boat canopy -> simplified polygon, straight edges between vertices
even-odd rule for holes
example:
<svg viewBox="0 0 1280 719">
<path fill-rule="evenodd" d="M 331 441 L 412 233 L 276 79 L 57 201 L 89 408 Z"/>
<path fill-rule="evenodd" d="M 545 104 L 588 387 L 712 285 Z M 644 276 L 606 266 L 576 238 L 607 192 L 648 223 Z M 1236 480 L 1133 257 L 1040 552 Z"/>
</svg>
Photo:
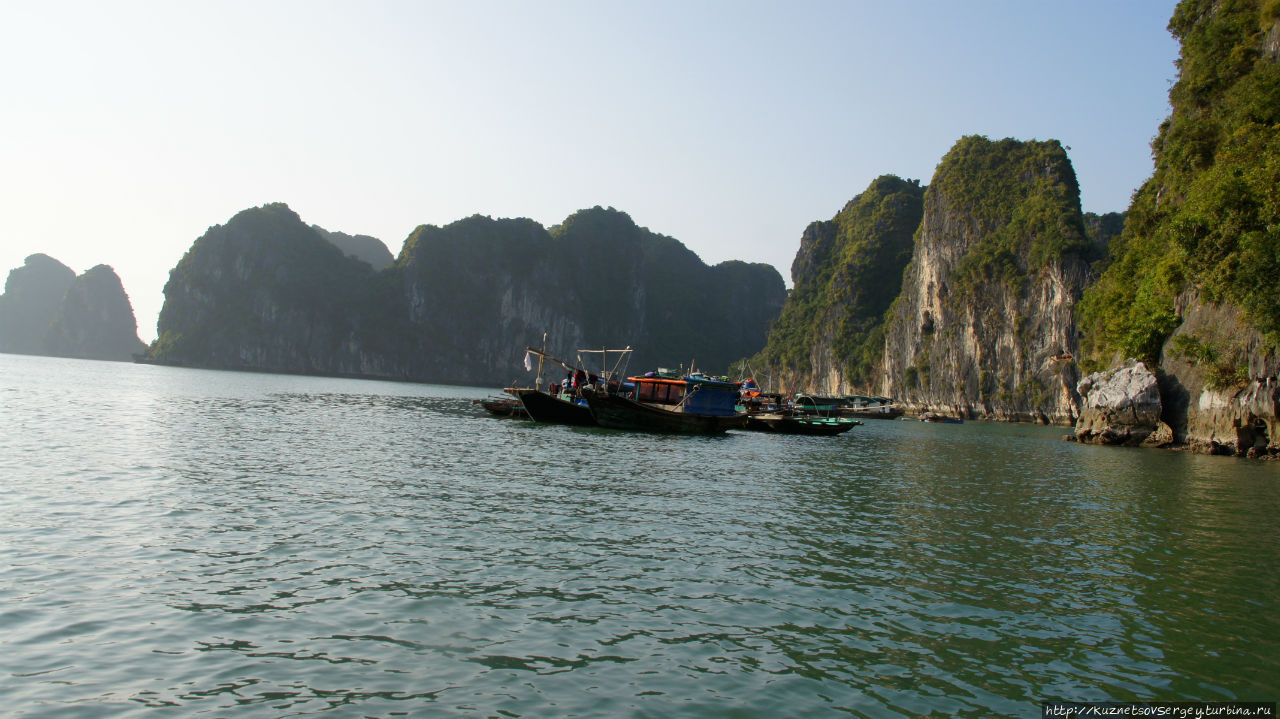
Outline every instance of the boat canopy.
<svg viewBox="0 0 1280 719">
<path fill-rule="evenodd" d="M 739 384 L 711 379 L 698 374 L 682 378 L 675 378 L 660 376 L 630 377 L 628 381 L 635 384 L 635 401 L 652 404 L 679 405 L 683 412 L 706 415 L 736 415 Z"/>
<path fill-rule="evenodd" d="M 852 395 L 842 395 L 841 399 L 848 401 L 856 406 L 860 405 L 877 404 L 875 405 L 893 404 L 895 400 L 889 397 L 866 395 L 850 394 Z"/>
<path fill-rule="evenodd" d="M 736 384 L 709 380 L 690 381 L 690 387 L 685 403 L 685 411 L 699 414 L 714 415 L 731 415 L 736 414 L 736 406 L 738 398 L 738 388 Z"/>
</svg>

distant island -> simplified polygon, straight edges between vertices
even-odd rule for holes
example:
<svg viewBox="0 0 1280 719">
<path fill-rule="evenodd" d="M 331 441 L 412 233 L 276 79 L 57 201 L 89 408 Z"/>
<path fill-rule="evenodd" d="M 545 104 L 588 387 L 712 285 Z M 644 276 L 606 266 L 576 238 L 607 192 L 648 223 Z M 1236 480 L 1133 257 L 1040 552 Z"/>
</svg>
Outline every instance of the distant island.
<svg viewBox="0 0 1280 719">
<path fill-rule="evenodd" d="M 108 360 L 127 361 L 146 348 L 138 337 L 136 321 L 131 304 L 116 273 L 108 265 L 98 265 L 78 276 L 67 266 L 45 254 L 34 254 L 27 257 L 23 266 L 10 271 L 6 280 L 4 294 L 0 296 L 0 352 Z"/>
<path fill-rule="evenodd" d="M 307 225 L 288 206 L 276 203 L 246 210 L 200 237 L 172 271 L 158 323 L 158 338 L 147 353 L 152 360 L 193 366 L 471 384 L 505 383 L 525 373 L 520 363 L 526 346 L 539 345 L 545 332 L 551 353 L 572 358 L 577 349 L 632 346 L 635 369 L 693 364 L 717 370 L 758 349 L 787 295 L 781 276 L 771 266 L 730 261 L 710 268 L 678 241 L 638 226 L 623 212 L 598 207 L 579 211 L 551 229 L 527 219 L 494 219 L 478 215 L 441 227 L 421 225 L 406 240 L 398 258 L 381 268 L 334 243 L 348 237 Z"/>
</svg>

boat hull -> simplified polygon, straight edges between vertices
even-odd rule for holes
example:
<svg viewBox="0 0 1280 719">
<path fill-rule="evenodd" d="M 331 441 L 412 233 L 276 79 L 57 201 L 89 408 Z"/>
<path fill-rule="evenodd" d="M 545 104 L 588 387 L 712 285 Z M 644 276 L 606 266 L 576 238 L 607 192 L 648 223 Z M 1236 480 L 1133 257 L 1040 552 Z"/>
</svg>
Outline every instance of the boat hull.
<svg viewBox="0 0 1280 719">
<path fill-rule="evenodd" d="M 842 415 L 860 419 L 879 419 L 890 420 L 897 419 L 905 413 L 901 410 L 893 407 L 866 407 L 846 410 Z"/>
<path fill-rule="evenodd" d="M 843 417 L 859 419 L 897 419 L 903 415 L 903 411 L 889 404 L 851 405 L 842 398 L 801 395 L 795 401 L 794 408 L 795 414 L 819 417 Z"/>
<path fill-rule="evenodd" d="M 823 418 L 769 414 L 750 416 L 746 428 L 751 430 L 784 434 L 819 436 L 834 436 L 848 431 L 861 422 L 856 420 L 833 418 Z"/>
<path fill-rule="evenodd" d="M 588 392 L 586 396 L 593 418 L 601 426 L 613 429 L 690 434 L 713 434 L 722 433 L 729 429 L 743 427 L 747 420 L 746 414 L 718 415 L 704 415 L 666 410 L 637 402 L 620 396 Z"/>
<path fill-rule="evenodd" d="M 516 394 L 531 419 L 538 422 L 588 426 L 597 425 L 589 408 L 554 397 L 544 392 L 533 389 L 516 389 Z"/>
<path fill-rule="evenodd" d="M 512 398 L 488 398 L 473 400 L 473 404 L 478 404 L 486 411 L 495 416 L 528 419 L 529 415 L 518 399 Z"/>
</svg>

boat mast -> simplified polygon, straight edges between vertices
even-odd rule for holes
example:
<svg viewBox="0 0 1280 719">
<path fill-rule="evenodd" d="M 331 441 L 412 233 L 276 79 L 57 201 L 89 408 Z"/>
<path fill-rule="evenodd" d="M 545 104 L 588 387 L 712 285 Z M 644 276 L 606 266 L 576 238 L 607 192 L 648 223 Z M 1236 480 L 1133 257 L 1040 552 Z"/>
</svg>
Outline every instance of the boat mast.
<svg viewBox="0 0 1280 719">
<path fill-rule="evenodd" d="M 578 369 L 564 361 L 545 353 L 545 341 L 546 333 L 544 333 L 543 348 L 539 349 L 526 346 L 526 353 L 538 356 L 539 360 L 539 371 L 538 382 L 541 383 L 541 376 L 544 358 L 548 362 L 558 365 L 570 372 L 574 372 Z"/>
<path fill-rule="evenodd" d="M 619 367 L 623 365 L 623 360 L 628 358 L 633 349 L 629 345 L 624 349 L 611 349 L 605 348 L 600 350 L 584 349 L 578 349 L 578 361 L 584 368 L 588 363 L 582 359 L 582 354 L 600 354 L 602 371 L 599 376 L 608 383 L 621 375 L 625 374 L 625 370 L 620 371 Z M 609 364 L 609 353 L 617 354 L 617 358 L 611 368 Z"/>
<path fill-rule="evenodd" d="M 545 354 L 547 333 L 545 331 L 542 337 L 542 353 L 538 353 L 538 367 L 537 376 L 535 384 L 535 390 L 542 390 L 542 379 L 544 352 Z"/>
</svg>

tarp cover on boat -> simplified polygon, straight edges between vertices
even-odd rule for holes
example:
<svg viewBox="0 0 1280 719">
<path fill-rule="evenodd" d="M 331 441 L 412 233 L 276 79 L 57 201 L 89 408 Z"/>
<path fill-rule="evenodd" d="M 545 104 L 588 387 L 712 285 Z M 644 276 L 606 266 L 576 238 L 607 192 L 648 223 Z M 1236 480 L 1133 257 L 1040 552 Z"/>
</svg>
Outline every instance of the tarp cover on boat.
<svg viewBox="0 0 1280 719">
<path fill-rule="evenodd" d="M 700 380 L 689 378 L 689 393 L 684 402 L 684 412 L 708 415 L 735 415 L 735 405 L 737 401 L 737 388 L 736 384 L 706 380 Z"/>
</svg>

